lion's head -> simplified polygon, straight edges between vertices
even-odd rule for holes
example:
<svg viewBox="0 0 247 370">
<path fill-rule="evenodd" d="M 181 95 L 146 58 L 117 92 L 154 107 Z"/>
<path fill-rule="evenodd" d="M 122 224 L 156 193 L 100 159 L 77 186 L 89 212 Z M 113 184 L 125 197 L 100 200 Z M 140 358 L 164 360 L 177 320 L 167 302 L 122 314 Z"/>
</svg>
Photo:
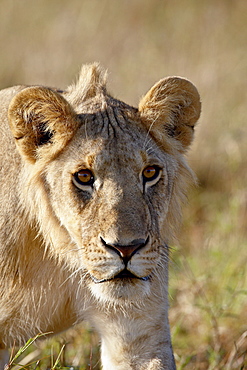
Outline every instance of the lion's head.
<svg viewBox="0 0 247 370">
<path fill-rule="evenodd" d="M 148 295 L 157 276 L 166 278 L 166 267 L 168 256 L 168 244 L 173 237 L 180 219 L 180 205 L 184 198 L 188 183 L 193 179 L 193 175 L 186 163 L 184 153 L 192 141 L 194 126 L 200 115 L 200 100 L 196 88 L 187 80 L 176 77 L 169 77 L 158 82 L 142 99 L 137 109 L 113 98 L 107 93 L 105 85 L 105 75 L 97 64 L 83 67 L 78 83 L 63 93 L 43 87 L 32 87 L 24 89 L 15 96 L 9 108 L 9 121 L 19 151 L 23 159 L 21 195 L 22 202 L 29 210 L 29 217 L 33 223 L 37 223 L 48 252 L 57 256 L 59 261 L 65 261 L 74 274 L 81 274 L 82 283 L 86 283 L 97 298 L 112 301 L 118 298 L 131 299 Z"/>
</svg>

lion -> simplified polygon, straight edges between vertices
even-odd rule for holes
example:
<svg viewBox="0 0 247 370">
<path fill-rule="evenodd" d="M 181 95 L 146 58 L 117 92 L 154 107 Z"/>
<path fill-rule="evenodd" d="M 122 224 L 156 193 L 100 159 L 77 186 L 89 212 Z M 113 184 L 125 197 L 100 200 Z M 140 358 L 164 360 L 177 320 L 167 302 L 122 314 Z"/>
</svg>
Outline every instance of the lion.
<svg viewBox="0 0 247 370">
<path fill-rule="evenodd" d="M 101 341 L 101 360 L 103 370 L 148 370 L 175 369 L 168 317 L 168 276 L 169 246 L 176 234 L 181 218 L 181 207 L 185 199 L 188 186 L 196 179 L 186 161 L 185 154 L 193 139 L 194 127 L 200 116 L 201 103 L 197 88 L 185 78 L 171 77 L 160 80 L 141 99 L 137 109 L 111 96 L 106 89 L 106 72 L 96 63 L 83 66 L 78 81 L 65 91 L 41 86 L 16 86 L 0 91 L 1 113 L 0 158 L 1 162 L 0 243 L 0 344 L 1 368 L 7 363 L 7 348 L 13 345 L 22 345 L 29 338 L 41 333 L 58 333 L 84 320 L 88 320 L 99 334 Z"/>
</svg>

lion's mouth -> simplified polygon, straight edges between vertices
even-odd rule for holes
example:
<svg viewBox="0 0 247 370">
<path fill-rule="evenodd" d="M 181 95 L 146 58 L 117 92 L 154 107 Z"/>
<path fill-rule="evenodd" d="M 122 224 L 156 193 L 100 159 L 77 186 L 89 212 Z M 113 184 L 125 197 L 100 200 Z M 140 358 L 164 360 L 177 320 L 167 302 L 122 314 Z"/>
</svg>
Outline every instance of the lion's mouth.
<svg viewBox="0 0 247 370">
<path fill-rule="evenodd" d="M 138 279 L 143 281 L 147 281 L 151 278 L 150 277 L 149 275 L 144 277 L 139 277 L 135 275 L 125 268 L 124 270 L 123 270 L 119 273 L 113 277 L 108 279 L 98 279 L 93 276 L 91 276 L 92 279 L 94 283 L 98 284 L 99 283 L 107 282 L 112 281 L 119 279 L 128 281 L 128 280 L 130 281 L 134 279 Z"/>
</svg>

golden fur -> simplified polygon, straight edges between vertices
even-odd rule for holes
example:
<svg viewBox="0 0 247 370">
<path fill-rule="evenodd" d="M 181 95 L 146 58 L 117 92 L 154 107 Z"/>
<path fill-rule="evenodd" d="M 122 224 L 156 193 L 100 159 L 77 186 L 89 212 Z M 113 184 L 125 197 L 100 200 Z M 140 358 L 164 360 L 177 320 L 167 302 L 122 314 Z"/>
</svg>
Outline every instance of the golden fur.
<svg viewBox="0 0 247 370">
<path fill-rule="evenodd" d="M 59 332 L 87 318 L 100 334 L 102 346 L 102 365 L 104 370 L 146 370 L 175 369 L 169 330 L 167 293 L 168 279 L 168 246 L 176 232 L 187 187 L 194 177 L 183 156 L 193 138 L 193 128 L 200 115 L 200 99 L 196 88 L 187 80 L 175 76 L 161 80 L 142 98 L 138 110 L 111 97 L 106 90 L 106 75 L 97 64 L 83 66 L 78 82 L 64 91 L 41 87 L 19 86 L 0 91 L 1 109 L 0 158 L 1 162 L 0 247 L 0 355 L 4 364 L 5 348 L 14 344 L 20 344 L 41 332 Z"/>
</svg>

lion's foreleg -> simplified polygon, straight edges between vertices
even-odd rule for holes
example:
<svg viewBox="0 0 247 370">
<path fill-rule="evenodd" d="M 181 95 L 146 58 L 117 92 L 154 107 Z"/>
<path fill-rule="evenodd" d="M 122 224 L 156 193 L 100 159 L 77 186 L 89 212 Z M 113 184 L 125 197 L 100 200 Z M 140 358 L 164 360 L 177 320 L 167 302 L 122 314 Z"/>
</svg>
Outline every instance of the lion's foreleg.
<svg viewBox="0 0 247 370">
<path fill-rule="evenodd" d="M 101 336 L 101 357 L 103 370 L 107 370 L 111 369 L 118 370 L 176 370 L 171 343 L 169 325 L 165 309 L 162 313 L 163 308 L 157 308 L 147 312 L 144 308 L 142 313 L 139 308 L 134 315 L 132 309 L 132 315 L 128 315 L 128 313 L 116 312 L 101 318 L 95 325 Z"/>
</svg>

